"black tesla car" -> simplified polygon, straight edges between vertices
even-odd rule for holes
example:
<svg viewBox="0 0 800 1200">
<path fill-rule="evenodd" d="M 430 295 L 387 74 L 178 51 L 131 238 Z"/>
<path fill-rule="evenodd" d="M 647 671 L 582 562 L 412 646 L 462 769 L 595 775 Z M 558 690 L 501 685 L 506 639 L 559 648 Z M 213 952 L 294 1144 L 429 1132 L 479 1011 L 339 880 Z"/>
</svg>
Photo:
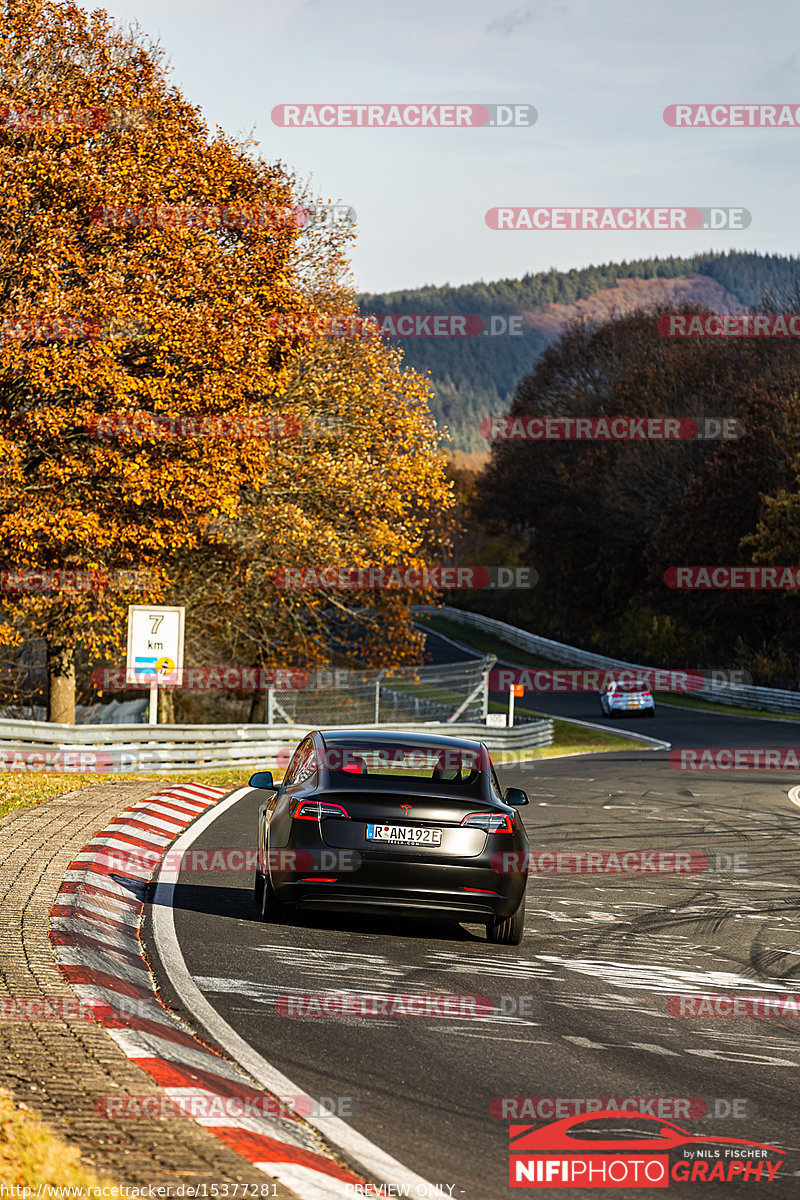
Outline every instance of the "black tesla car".
<svg viewBox="0 0 800 1200">
<path fill-rule="evenodd" d="M 259 808 L 255 897 L 267 921 L 286 921 L 298 907 L 392 915 L 403 912 L 485 924 L 490 942 L 518 945 L 523 936 L 528 841 L 516 809 L 529 800 L 517 787 L 501 790 L 488 750 L 482 742 L 454 737 L 376 730 L 325 730 L 309 733 L 297 747 L 280 785 L 274 783 L 271 772 L 257 772 L 250 780 L 250 787 L 270 792 Z"/>
</svg>

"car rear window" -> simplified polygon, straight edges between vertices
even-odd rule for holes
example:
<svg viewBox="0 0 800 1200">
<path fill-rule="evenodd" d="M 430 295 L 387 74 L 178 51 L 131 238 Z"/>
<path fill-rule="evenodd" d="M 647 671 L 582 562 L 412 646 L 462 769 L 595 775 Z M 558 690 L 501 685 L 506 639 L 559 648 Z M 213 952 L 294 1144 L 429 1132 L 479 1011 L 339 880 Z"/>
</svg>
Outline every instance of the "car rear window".
<svg viewBox="0 0 800 1200">
<path fill-rule="evenodd" d="M 411 786 L 416 789 L 433 785 L 456 789 L 469 789 L 470 794 L 478 794 L 482 768 L 489 769 L 488 755 L 477 750 L 431 746 L 406 746 L 395 744 L 355 743 L 328 746 L 325 751 L 325 764 L 330 770 L 332 783 L 370 787 L 370 783 L 380 781 L 382 786 L 394 779 L 401 786 Z"/>
</svg>

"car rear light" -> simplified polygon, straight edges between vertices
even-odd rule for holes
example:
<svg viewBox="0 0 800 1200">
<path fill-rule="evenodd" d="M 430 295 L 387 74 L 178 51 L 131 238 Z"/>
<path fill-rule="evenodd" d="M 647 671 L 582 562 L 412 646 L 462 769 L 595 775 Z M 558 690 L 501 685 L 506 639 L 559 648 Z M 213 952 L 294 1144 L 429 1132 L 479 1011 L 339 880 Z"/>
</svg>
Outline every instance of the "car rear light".
<svg viewBox="0 0 800 1200">
<path fill-rule="evenodd" d="M 330 883 L 337 882 L 337 877 L 323 877 L 313 876 L 311 877 L 303 877 L 297 882 L 307 882 Z"/>
<path fill-rule="evenodd" d="M 484 813 L 480 812 L 468 814 L 461 820 L 461 825 L 474 828 L 480 828 L 491 833 L 513 833 L 516 814 L 512 816 L 500 813 Z"/>
<path fill-rule="evenodd" d="M 501 893 L 490 889 L 486 889 L 465 887 L 463 890 L 469 893 L 485 894 L 496 895 L 500 895 Z"/>
<path fill-rule="evenodd" d="M 310 800 L 301 800 L 293 814 L 294 819 L 308 820 L 315 821 L 325 817 L 331 817 L 349 819 L 349 814 L 345 808 L 338 804 L 326 801 Z"/>
</svg>

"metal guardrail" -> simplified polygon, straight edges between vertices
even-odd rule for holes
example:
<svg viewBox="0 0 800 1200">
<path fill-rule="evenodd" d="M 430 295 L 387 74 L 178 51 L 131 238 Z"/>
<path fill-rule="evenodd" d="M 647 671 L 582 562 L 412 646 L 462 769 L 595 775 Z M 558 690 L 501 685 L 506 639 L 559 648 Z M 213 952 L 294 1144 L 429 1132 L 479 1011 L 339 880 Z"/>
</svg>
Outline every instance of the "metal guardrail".
<svg viewBox="0 0 800 1200">
<path fill-rule="evenodd" d="M 305 725 L 244 725 L 145 726 L 141 725 L 75 726 L 0 719 L 0 769 L 52 770 L 107 774 L 208 770 L 240 766 L 285 766 L 296 745 L 315 726 Z M 509 729 L 475 724 L 432 723 L 400 723 L 391 727 L 402 731 L 440 734 L 484 741 L 489 750 L 520 752 L 553 744 L 553 721 L 544 719 Z M 374 729 L 379 734 L 389 727 L 382 725 L 337 726 L 337 729 Z"/>
<path fill-rule="evenodd" d="M 448 606 L 435 608 L 418 607 L 415 611 L 442 615 L 449 619 L 494 635 L 519 649 L 571 666 L 589 666 L 630 669 L 636 671 L 652 671 L 658 669 L 593 653 L 533 634 L 499 620 Z M 692 690 L 690 695 L 712 700 L 716 703 L 754 708 L 779 713 L 800 714 L 800 692 L 769 688 L 710 679 L 707 686 Z"/>
</svg>

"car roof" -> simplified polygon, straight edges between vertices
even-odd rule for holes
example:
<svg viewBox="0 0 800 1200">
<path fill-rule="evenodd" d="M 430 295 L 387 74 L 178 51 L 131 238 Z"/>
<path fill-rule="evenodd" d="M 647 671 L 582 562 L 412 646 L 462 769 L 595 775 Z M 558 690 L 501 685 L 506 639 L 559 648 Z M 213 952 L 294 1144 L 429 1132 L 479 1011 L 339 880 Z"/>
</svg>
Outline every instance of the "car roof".
<svg viewBox="0 0 800 1200">
<path fill-rule="evenodd" d="M 478 750 L 482 744 L 479 740 L 455 737 L 432 733 L 421 733 L 412 731 L 369 729 L 344 729 L 338 728 L 317 730 L 327 745 L 350 745 L 354 742 L 370 742 L 376 745 L 395 745 L 407 747 L 443 749 L 452 748 L 474 751 Z"/>
</svg>

